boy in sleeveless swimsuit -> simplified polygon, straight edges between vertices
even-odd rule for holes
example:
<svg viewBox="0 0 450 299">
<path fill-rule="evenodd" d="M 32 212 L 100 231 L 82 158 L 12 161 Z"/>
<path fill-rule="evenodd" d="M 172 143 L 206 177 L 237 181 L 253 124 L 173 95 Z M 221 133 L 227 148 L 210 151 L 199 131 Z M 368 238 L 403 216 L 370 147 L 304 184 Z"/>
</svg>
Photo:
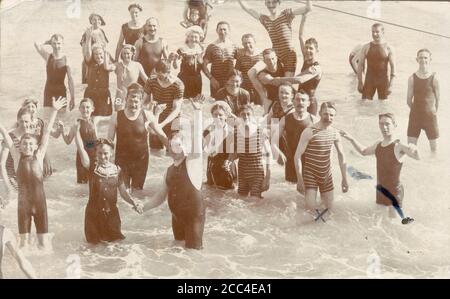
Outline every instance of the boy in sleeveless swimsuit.
<svg viewBox="0 0 450 299">
<path fill-rule="evenodd" d="M 7 248 L 17 262 L 17 263 L 22 271 L 28 278 L 33 279 L 37 278 L 34 268 L 25 256 L 17 245 L 16 238 L 10 230 L 4 226 L 0 225 L 0 279 L 4 278 L 2 272 L 2 260 Z"/>
<path fill-rule="evenodd" d="M 341 140 L 338 131 L 331 126 L 333 122 L 336 111 L 334 104 L 330 102 L 323 102 L 319 111 L 320 121 L 312 126 L 305 129 L 302 134 L 294 157 L 297 174 L 297 189 L 300 193 L 305 195 L 306 209 L 307 215 L 303 215 L 306 221 L 310 220 L 311 213 L 314 217 L 314 209 L 319 215 L 323 215 L 316 207 L 317 188 L 319 189 L 322 201 L 327 212 L 331 210 L 334 198 L 334 190 L 331 166 L 331 151 L 333 144 L 337 150 L 342 180 L 341 186 L 344 193 L 348 191 L 345 157 Z M 304 155 L 302 162 L 302 157 Z"/>
<path fill-rule="evenodd" d="M 409 143 L 417 144 L 418 139 L 422 129 L 426 133 L 432 153 L 435 153 L 437 149 L 437 140 L 439 137 L 439 131 L 437 119 L 437 114 L 440 97 L 439 81 L 436 74 L 428 69 L 431 61 L 431 52 L 427 49 L 420 49 L 417 54 L 417 61 L 419 65 L 419 69 L 409 78 L 408 82 L 407 103 L 410 108 L 410 112 L 407 135 Z"/>
<path fill-rule="evenodd" d="M 176 241 L 185 242 L 185 247 L 189 249 L 202 249 L 203 245 L 203 235 L 205 220 L 205 205 L 201 192 L 203 164 L 202 133 L 202 104 L 204 97 L 201 95 L 190 101 L 194 109 L 193 122 L 193 134 L 191 131 L 191 124 L 186 127 L 180 121 L 178 129 L 175 127 L 171 128 L 177 130 L 172 133 L 172 139 L 164 144 L 169 150 L 170 154 L 173 159 L 173 164 L 168 168 L 163 180 L 162 186 L 158 193 L 147 202 L 144 206 L 144 211 L 157 207 L 161 204 L 168 198 L 168 204 L 172 214 L 172 224 L 173 234 Z"/>
<path fill-rule="evenodd" d="M 384 41 L 384 29 L 383 25 L 379 23 L 375 23 L 372 27 L 372 35 L 373 41 L 363 46 L 359 60 L 358 71 L 358 90 L 362 95 L 362 100 L 372 100 L 375 93 L 377 91 L 379 100 L 386 100 L 391 93 L 395 75 L 396 67 L 395 68 L 394 48 Z M 367 59 L 367 69 L 365 79 L 363 82 L 363 74 L 365 67 L 366 61 Z M 388 77 L 388 66 L 390 69 L 390 74 Z"/>
<path fill-rule="evenodd" d="M 51 247 L 47 236 L 48 232 L 48 224 L 46 200 L 43 181 L 43 161 L 49 143 L 50 131 L 53 126 L 57 115 L 57 111 L 67 104 L 67 100 L 63 98 L 56 99 L 58 100 L 53 99 L 53 110 L 48 125 L 44 130 L 41 142 L 39 145 L 36 135 L 28 134 L 23 135 L 20 141 L 20 149 L 16 148 L 10 136 L 7 132 L 4 127 L 0 125 L 0 132 L 3 136 L 12 156 L 17 176 L 18 188 L 18 220 L 19 232 L 21 240 L 20 247 L 25 246 L 29 244 L 29 237 L 31 230 L 31 221 L 34 220 L 40 248 L 49 250 Z"/>
<path fill-rule="evenodd" d="M 377 168 L 377 184 L 376 203 L 382 207 L 388 207 L 389 211 L 389 215 L 391 218 L 395 217 L 395 208 L 399 211 L 402 205 L 404 194 L 403 186 L 400 181 L 400 175 L 405 155 L 417 160 L 419 159 L 419 154 L 415 145 L 411 143 L 407 145 L 402 144 L 394 135 L 396 126 L 395 118 L 392 113 L 379 114 L 379 127 L 383 137 L 382 141 L 376 141 L 372 146 L 367 147 L 358 142 L 354 137 L 344 131 L 340 131 L 341 136 L 350 141 L 354 147 L 361 155 L 366 156 L 375 155 Z M 402 223 L 405 224 L 412 222 L 411 218 L 402 216 Z M 392 195 L 396 200 L 390 199 Z"/>
</svg>

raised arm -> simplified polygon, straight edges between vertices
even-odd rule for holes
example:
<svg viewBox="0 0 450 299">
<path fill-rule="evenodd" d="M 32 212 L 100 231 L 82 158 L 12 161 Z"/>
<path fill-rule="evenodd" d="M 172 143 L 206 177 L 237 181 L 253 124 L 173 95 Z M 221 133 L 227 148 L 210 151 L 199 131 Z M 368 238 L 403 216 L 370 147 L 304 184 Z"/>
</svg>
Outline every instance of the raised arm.
<svg viewBox="0 0 450 299">
<path fill-rule="evenodd" d="M 307 16 L 306 14 L 302 15 L 302 16 L 299 28 L 299 39 L 301 50 L 304 57 L 305 55 L 305 45 L 303 36 L 304 30 L 305 25 Z"/>
<path fill-rule="evenodd" d="M 407 104 L 411 110 L 413 104 L 414 90 L 414 80 L 413 76 L 409 76 L 411 77 L 408 79 L 407 99 Z"/>
<path fill-rule="evenodd" d="M 12 157 L 15 162 L 19 160 L 20 154 L 19 150 L 15 147 L 14 143 L 11 137 L 8 133 L 8 132 L 2 124 L 0 124 L 0 133 L 3 137 L 4 141 L 3 140 L 4 143 Z"/>
<path fill-rule="evenodd" d="M 52 110 L 48 124 L 44 127 L 40 145 L 37 151 L 37 154 L 43 159 L 44 156 L 47 150 L 48 145 L 51 131 L 55 122 L 58 110 L 59 110 L 66 105 L 67 105 L 67 99 L 62 97 L 60 97 L 57 99 L 53 98 L 52 102 Z"/>
<path fill-rule="evenodd" d="M 245 1 L 241 0 L 239 0 L 239 3 L 242 9 L 246 12 L 251 16 L 257 20 L 261 19 L 260 18 L 260 14 L 255 10 L 251 8 L 250 7 Z"/>
<path fill-rule="evenodd" d="M 111 63 L 111 59 L 110 55 L 108 51 L 105 51 L 104 65 L 104 69 L 110 72 L 112 72 L 116 70 L 116 65 L 115 63 Z"/>
<path fill-rule="evenodd" d="M 375 150 L 379 142 L 374 143 L 372 146 L 366 147 L 359 142 L 352 136 L 346 132 L 342 130 L 339 131 L 339 132 L 341 136 L 351 142 L 353 146 L 360 154 L 364 156 L 373 155 L 375 154 Z"/>
<path fill-rule="evenodd" d="M 46 41 L 44 44 L 40 45 L 36 42 L 34 42 L 34 46 L 39 55 L 46 61 L 47 61 L 50 55 L 50 53 L 45 50 L 44 46 L 50 44 L 49 41 Z"/>
<path fill-rule="evenodd" d="M 19 266 L 25 275 L 29 278 L 33 279 L 37 278 L 37 276 L 34 269 L 31 264 L 18 247 L 17 242 L 15 237 L 10 230 L 5 228 L 3 233 L 5 248 L 9 248 L 8 249 L 17 262 Z M 1 244 L 0 244 L 1 247 L 3 245 Z"/>
<path fill-rule="evenodd" d="M 296 15 L 304 15 L 312 11 L 312 7 L 311 2 L 310 0 L 307 0 L 306 3 L 307 4 L 303 7 L 298 8 L 294 9 L 293 10 L 293 14 Z M 297 2 L 300 2 L 300 0 L 297 0 Z"/>
<path fill-rule="evenodd" d="M 336 135 L 337 135 L 336 139 L 334 143 L 335 146 L 337 151 L 340 168 L 342 179 L 341 188 L 342 186 L 342 192 L 345 192 L 344 193 L 348 191 L 347 172 L 347 166 L 345 156 L 341 139 L 339 134 L 336 130 Z"/>
<path fill-rule="evenodd" d="M 118 61 L 120 54 L 121 51 L 123 46 L 124 40 L 123 32 L 121 28 L 120 32 L 119 39 L 117 43 L 115 57 L 115 61 Z"/>
</svg>

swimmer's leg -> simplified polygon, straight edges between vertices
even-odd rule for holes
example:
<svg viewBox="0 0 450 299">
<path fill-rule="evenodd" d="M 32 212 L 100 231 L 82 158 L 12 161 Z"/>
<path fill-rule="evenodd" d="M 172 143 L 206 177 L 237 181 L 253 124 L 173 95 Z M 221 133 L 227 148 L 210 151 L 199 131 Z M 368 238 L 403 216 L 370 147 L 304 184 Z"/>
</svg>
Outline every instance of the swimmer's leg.
<svg viewBox="0 0 450 299">
<path fill-rule="evenodd" d="M 321 199 L 325 206 L 329 211 L 332 209 L 333 205 L 334 198 L 334 194 L 333 190 L 329 191 L 326 192 L 322 193 L 321 194 Z"/>
<path fill-rule="evenodd" d="M 172 215 L 172 229 L 175 241 L 184 241 L 185 239 L 185 227 L 184 223 L 180 220 L 173 214 Z"/>
<path fill-rule="evenodd" d="M 19 247 L 21 248 L 25 248 L 29 246 L 30 244 L 30 233 L 26 233 L 22 234 L 19 234 Z"/>
<path fill-rule="evenodd" d="M 190 221 L 186 223 L 185 230 L 185 234 L 186 240 L 185 247 L 189 249 L 195 249 L 199 250 L 203 248 L 202 242 L 204 229 L 205 218 L 205 214 L 204 213 L 201 215 L 196 217 Z"/>
<path fill-rule="evenodd" d="M 437 139 L 433 139 L 435 140 L 429 140 L 430 149 L 432 153 L 436 153 L 437 151 Z"/>
<path fill-rule="evenodd" d="M 147 153 L 143 158 L 142 160 L 137 161 L 133 164 L 133 168 L 130 172 L 131 180 L 131 184 L 132 190 L 142 190 L 144 185 L 148 169 L 149 159 L 149 154 Z"/>
</svg>

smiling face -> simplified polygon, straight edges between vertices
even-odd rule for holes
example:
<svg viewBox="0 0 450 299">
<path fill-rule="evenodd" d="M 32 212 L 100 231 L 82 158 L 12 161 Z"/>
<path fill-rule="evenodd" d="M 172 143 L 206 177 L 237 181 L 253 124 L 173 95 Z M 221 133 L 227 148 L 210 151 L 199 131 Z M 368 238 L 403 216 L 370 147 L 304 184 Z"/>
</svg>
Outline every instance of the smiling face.
<svg viewBox="0 0 450 299">
<path fill-rule="evenodd" d="M 217 33 L 219 37 L 219 39 L 224 40 L 228 37 L 230 29 L 228 25 L 226 24 L 220 24 L 217 28 Z"/>
<path fill-rule="evenodd" d="M 326 107 L 322 109 L 321 109 L 319 113 L 320 117 L 321 117 L 321 121 L 324 125 L 328 126 L 332 124 L 334 120 L 334 118 L 336 114 L 336 110 L 330 107 Z"/>
<path fill-rule="evenodd" d="M 51 47 L 52 45 L 53 52 L 60 52 L 62 48 L 63 44 L 63 39 L 59 37 L 53 37 L 51 41 Z"/>
<path fill-rule="evenodd" d="M 161 71 L 157 72 L 156 73 L 157 79 L 163 83 L 168 84 L 170 83 L 170 71 L 166 72 Z"/>
<path fill-rule="evenodd" d="M 418 53 L 416 60 L 418 62 L 419 66 L 423 68 L 427 68 L 428 67 L 430 62 L 431 62 L 431 55 L 429 52 L 425 51 L 422 51 Z"/>
<path fill-rule="evenodd" d="M 265 0 L 265 5 L 270 12 L 275 12 L 279 5 L 280 5 L 280 1 L 278 0 Z"/>
<path fill-rule="evenodd" d="M 136 92 L 132 92 L 127 95 L 126 108 L 129 112 L 134 113 L 132 114 L 139 112 L 142 108 L 142 103 L 143 95 L 140 93 Z"/>
<path fill-rule="evenodd" d="M 223 108 L 219 108 L 221 107 L 217 108 L 212 112 L 212 116 L 214 120 L 218 125 L 222 126 L 224 125 L 227 118 L 227 115 Z"/>
<path fill-rule="evenodd" d="M 284 111 L 286 111 L 288 107 L 292 104 L 293 96 L 294 96 L 292 86 L 282 85 L 279 88 L 278 93 L 280 104 Z"/>
<path fill-rule="evenodd" d="M 81 115 L 83 119 L 89 119 L 91 116 L 94 110 L 94 107 L 90 101 L 85 101 L 81 103 L 79 109 Z"/>
<path fill-rule="evenodd" d="M 381 42 L 383 40 L 384 36 L 384 30 L 382 26 L 376 26 L 372 27 L 372 35 L 373 41 L 377 42 Z"/>
<path fill-rule="evenodd" d="M 108 164 L 111 160 L 113 156 L 113 150 L 111 146 L 106 144 L 101 144 L 96 147 L 96 152 L 97 162 L 102 165 Z"/>
<path fill-rule="evenodd" d="M 132 49 L 126 48 L 122 50 L 121 55 L 122 60 L 127 63 L 130 62 L 133 56 L 133 51 L 131 50 Z"/>
<path fill-rule="evenodd" d="M 32 156 L 34 153 L 38 148 L 38 143 L 35 137 L 27 136 L 26 138 L 22 138 L 21 142 L 20 143 L 20 151 L 22 155 L 27 156 Z"/>
<path fill-rule="evenodd" d="M 277 67 L 278 60 L 277 56 L 275 52 L 271 52 L 265 55 L 264 56 L 264 61 L 267 66 L 267 69 L 272 72 L 275 71 L 276 71 Z"/>
<path fill-rule="evenodd" d="M 132 8 L 131 8 L 129 12 L 130 14 L 131 20 L 135 22 L 137 22 L 139 20 L 140 10 L 138 8 L 134 7 Z"/>
<path fill-rule="evenodd" d="M 29 102 L 29 103 L 23 106 L 23 108 L 24 108 L 30 113 L 32 117 L 36 114 L 37 110 L 37 107 L 35 103 L 31 102 Z"/>
<path fill-rule="evenodd" d="M 173 134 L 171 139 L 170 140 L 170 144 L 169 153 L 172 158 L 176 161 L 182 160 L 186 155 L 184 146 L 183 139 L 181 132 L 177 132 Z"/>
<path fill-rule="evenodd" d="M 226 85 L 227 90 L 230 94 L 235 95 L 239 92 L 240 84 L 241 86 L 242 81 L 241 77 L 236 75 L 231 77 L 227 80 Z"/>
<path fill-rule="evenodd" d="M 305 46 L 305 58 L 306 60 L 310 60 L 314 61 L 316 58 L 317 52 L 318 54 L 318 50 L 316 47 L 313 43 L 306 43 Z"/>
<path fill-rule="evenodd" d="M 153 19 L 148 19 L 144 27 L 145 34 L 149 34 L 150 36 L 154 36 L 157 34 L 158 26 L 158 22 L 157 20 L 152 18 Z"/>
<path fill-rule="evenodd" d="M 22 114 L 19 118 L 18 116 L 17 122 L 18 128 L 25 132 L 26 133 L 33 133 L 33 128 L 34 130 L 32 119 L 32 117 L 30 113 L 24 113 L 26 114 Z"/>
<path fill-rule="evenodd" d="M 95 15 L 91 19 L 91 23 L 94 29 L 97 29 L 101 27 L 102 23 L 101 19 L 100 17 Z"/>
<path fill-rule="evenodd" d="M 187 42 L 189 45 L 198 44 L 201 42 L 201 37 L 199 33 L 195 32 L 191 32 L 188 36 L 187 38 Z"/>
<path fill-rule="evenodd" d="M 195 23 L 199 20 L 200 16 L 199 11 L 195 9 L 191 9 L 190 13 L 190 17 L 189 17 L 191 22 Z"/>
<path fill-rule="evenodd" d="M 93 50 L 93 55 L 94 59 L 97 64 L 103 64 L 104 62 L 104 50 L 98 47 Z"/>
<path fill-rule="evenodd" d="M 245 50 L 249 52 L 253 52 L 253 51 L 255 47 L 255 42 L 254 38 L 250 37 L 247 37 L 242 40 L 242 44 Z"/>
<path fill-rule="evenodd" d="M 251 123 L 254 119 L 254 114 L 252 110 L 250 109 L 242 109 L 239 114 L 239 116 L 242 120 L 245 125 L 247 125 Z"/>
<path fill-rule="evenodd" d="M 395 130 L 396 126 L 396 125 L 392 119 L 390 117 L 382 116 L 379 120 L 379 127 L 382 134 L 384 138 L 392 136 Z"/>
</svg>

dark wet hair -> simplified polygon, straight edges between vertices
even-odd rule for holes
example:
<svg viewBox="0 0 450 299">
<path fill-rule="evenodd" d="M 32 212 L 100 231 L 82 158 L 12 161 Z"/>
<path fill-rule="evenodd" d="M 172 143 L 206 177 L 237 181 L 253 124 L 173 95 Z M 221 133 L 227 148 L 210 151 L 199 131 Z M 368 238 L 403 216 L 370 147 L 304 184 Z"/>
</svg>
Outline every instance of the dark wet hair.
<svg viewBox="0 0 450 299">
<path fill-rule="evenodd" d="M 278 90 L 283 86 L 289 87 L 291 90 L 291 92 L 294 96 L 296 92 L 294 87 L 293 84 L 287 81 L 282 82 L 279 86 L 278 89 Z"/>
<path fill-rule="evenodd" d="M 19 120 L 20 117 L 24 115 L 29 114 L 31 117 L 31 113 L 30 113 L 27 108 L 23 107 L 22 107 L 18 110 L 16 119 Z"/>
<path fill-rule="evenodd" d="M 244 34 L 241 39 L 242 43 L 244 40 L 244 39 L 251 38 L 255 41 L 256 41 L 255 36 L 253 34 L 249 33 L 245 34 Z"/>
<path fill-rule="evenodd" d="M 395 117 L 393 113 L 388 112 L 388 113 L 379 114 L 378 117 L 379 115 L 379 119 L 380 121 L 382 117 L 385 117 L 391 119 L 394 125 L 396 125 L 396 122 Z"/>
<path fill-rule="evenodd" d="M 231 78 L 237 76 L 241 78 L 242 81 L 243 76 L 242 78 L 242 74 L 239 70 L 232 68 L 234 69 L 232 69 L 228 72 L 226 77 L 227 81 Z"/>
<path fill-rule="evenodd" d="M 330 108 L 331 108 L 337 111 L 336 106 L 335 108 L 335 103 L 330 101 L 326 101 L 328 102 L 324 102 L 321 104 L 319 112 L 320 112 L 325 109 Z"/>
<path fill-rule="evenodd" d="M 430 58 L 432 54 L 430 50 L 426 48 L 421 48 L 423 49 L 419 49 L 417 53 L 417 57 L 418 57 L 420 53 L 424 52 L 429 53 Z"/>
<path fill-rule="evenodd" d="M 109 139 L 105 138 L 101 138 L 97 139 L 97 140 L 95 144 L 96 149 L 97 148 L 103 145 L 107 145 L 111 147 L 112 150 L 114 150 L 114 142 Z"/>
<path fill-rule="evenodd" d="M 132 8 L 136 8 L 140 11 L 142 12 L 143 10 L 140 4 L 134 3 L 128 6 L 128 11 L 131 11 Z"/>
<path fill-rule="evenodd" d="M 37 144 L 38 142 L 38 137 L 34 134 L 29 133 L 25 133 L 20 139 L 20 143 L 24 142 L 23 141 L 23 140 L 32 139 L 36 141 Z"/>
<path fill-rule="evenodd" d="M 169 61 L 162 59 L 157 63 L 155 67 L 155 71 L 158 73 L 169 73 L 171 68 L 171 65 Z"/>
<path fill-rule="evenodd" d="M 31 103 L 35 105 L 37 108 L 38 102 L 39 101 L 33 98 L 27 98 L 23 101 L 22 106 L 22 107 L 26 106 Z"/>
<path fill-rule="evenodd" d="M 263 57 L 269 54 L 274 53 L 275 53 L 275 50 L 272 48 L 267 48 L 269 49 L 265 49 L 262 53 Z"/>
<path fill-rule="evenodd" d="M 301 89 L 298 91 L 297 91 L 294 97 L 294 98 L 298 95 L 306 96 L 310 101 L 310 97 L 309 95 L 305 90 Z"/>
<path fill-rule="evenodd" d="M 144 93 L 144 89 L 143 88 L 140 84 L 136 83 L 133 83 L 129 85 L 127 89 L 127 95 L 134 94 L 140 94 L 143 98 Z"/>
<path fill-rule="evenodd" d="M 319 50 L 318 45 L 318 43 L 316 39 L 314 38 L 310 38 L 305 41 L 305 45 L 308 44 L 309 44 L 313 45 L 316 49 L 317 51 Z"/>
<path fill-rule="evenodd" d="M 216 31 L 217 31 L 220 25 L 227 25 L 227 26 L 230 30 L 231 28 L 230 24 L 226 21 L 222 21 L 218 22 L 218 23 L 216 27 Z"/>
<path fill-rule="evenodd" d="M 90 103 L 92 106 L 93 107 L 95 107 L 93 100 L 89 98 L 84 98 L 80 101 L 79 106 L 80 108 L 82 104 L 86 102 Z"/>
<path fill-rule="evenodd" d="M 375 23 L 372 25 L 372 29 L 377 28 L 378 28 L 378 27 L 382 29 L 382 31 L 384 31 L 384 27 L 383 24 L 379 23 Z"/>
</svg>

